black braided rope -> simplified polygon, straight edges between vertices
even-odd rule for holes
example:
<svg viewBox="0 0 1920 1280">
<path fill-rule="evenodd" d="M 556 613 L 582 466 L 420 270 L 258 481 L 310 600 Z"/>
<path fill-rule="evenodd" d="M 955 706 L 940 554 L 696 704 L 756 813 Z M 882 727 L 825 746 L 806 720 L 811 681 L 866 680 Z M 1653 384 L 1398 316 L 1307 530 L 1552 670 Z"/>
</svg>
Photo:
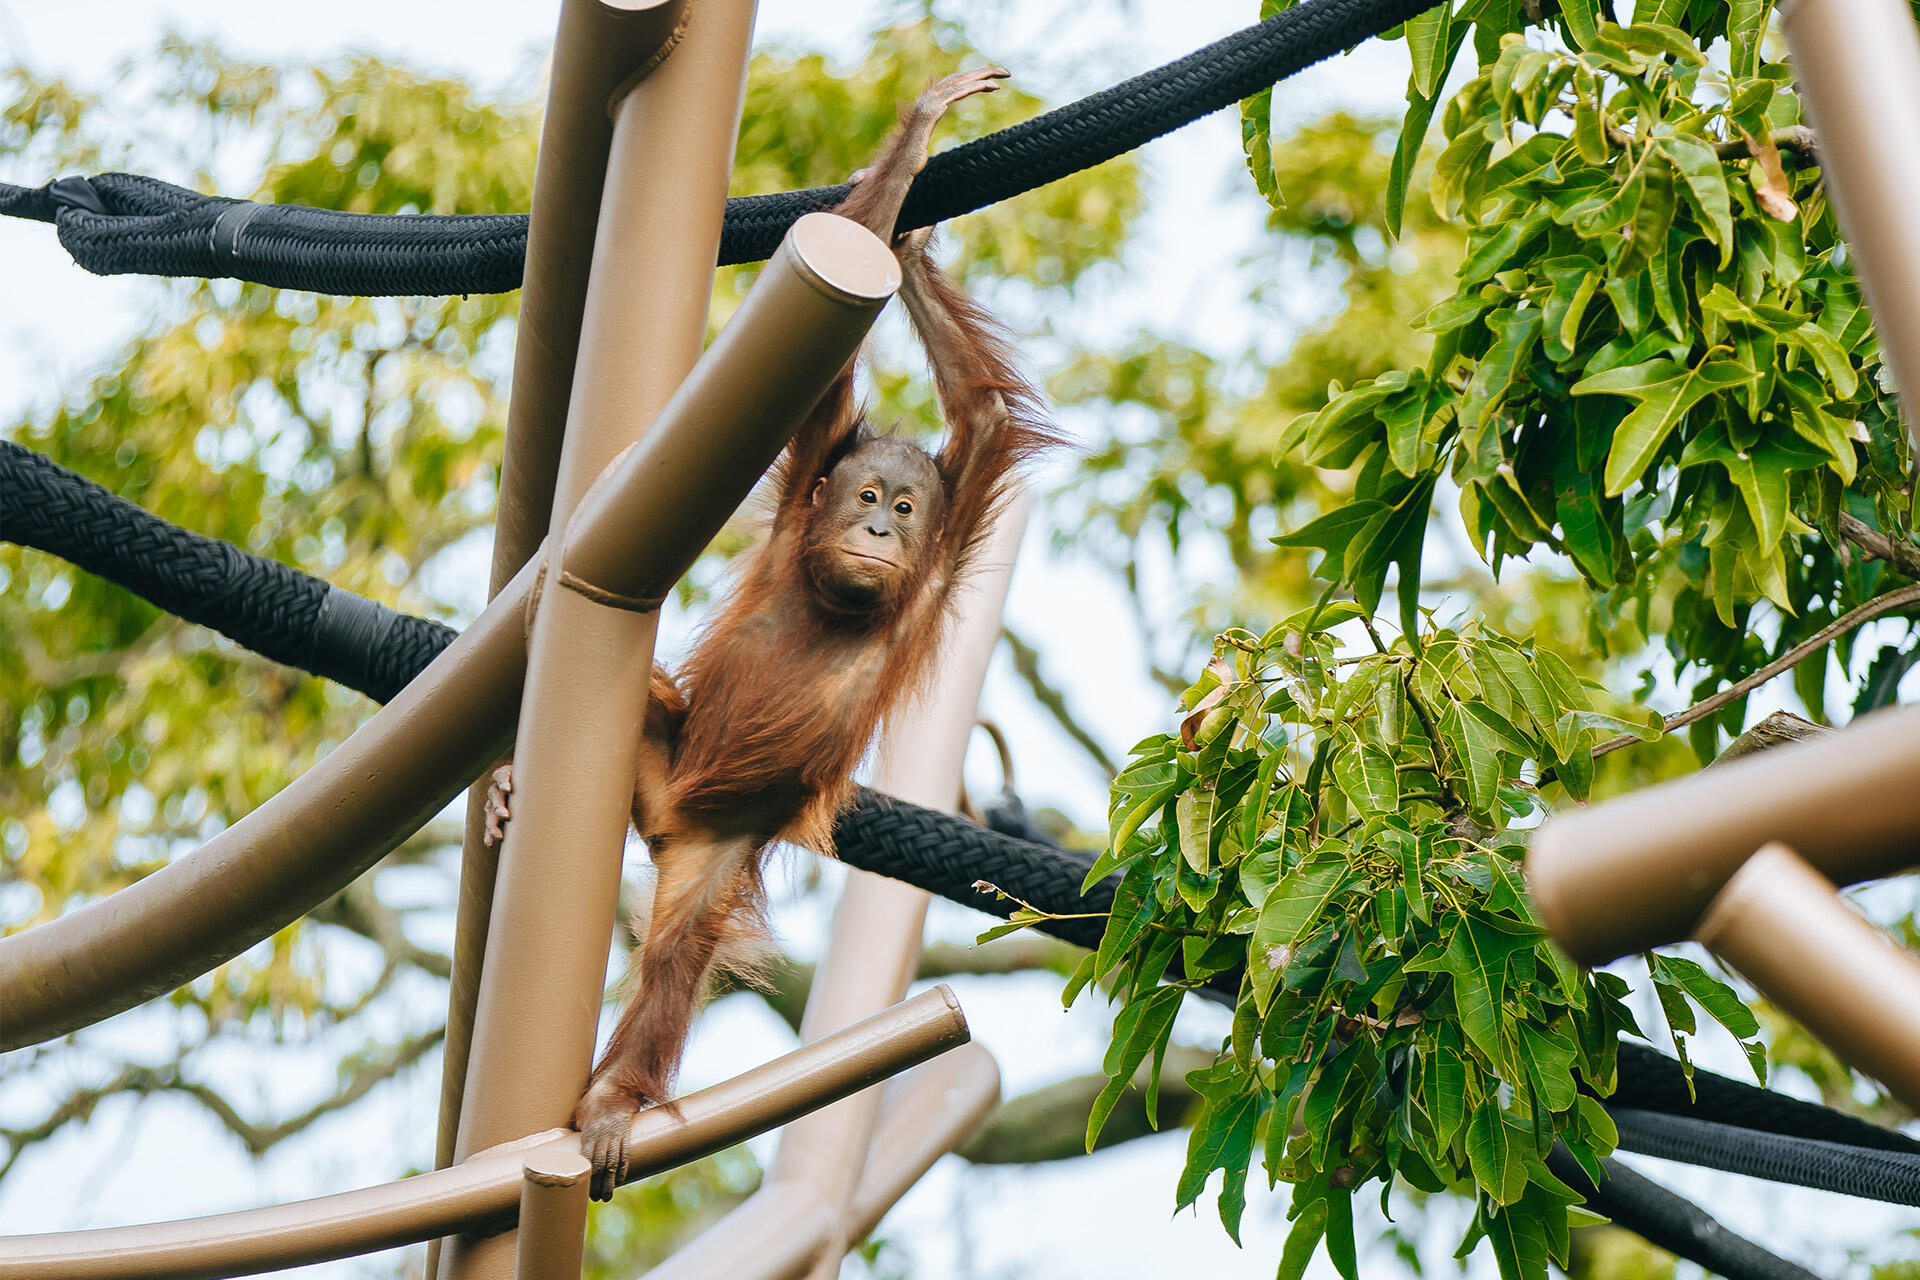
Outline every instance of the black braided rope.
<svg viewBox="0 0 1920 1280">
<path fill-rule="evenodd" d="M 1694 1117 L 1788 1138 L 1812 1140 L 1920 1157 L 1920 1142 L 1905 1134 L 1835 1110 L 1734 1079 L 1695 1069 L 1691 1094 L 1680 1062 L 1647 1046 L 1621 1042 L 1617 1086 L 1606 1099 L 1609 1107 Z"/>
<path fill-rule="evenodd" d="M 61 245 L 89 272 L 241 279 L 273 286 L 358 296 L 504 292 L 521 284 L 527 229 L 526 215 L 367 215 L 212 198 L 141 175 L 106 174 L 87 179 L 65 178 L 38 189 L 0 184 L 0 214 L 56 222 Z M 1440 0 L 1308 0 L 1177 60 L 1081 100 L 935 156 L 909 193 L 898 226 L 902 230 L 932 225 L 1092 167 L 1227 106 L 1435 6 Z M 850 189 L 843 185 L 729 200 L 718 262 L 726 265 L 765 259 L 797 217 L 840 204 Z"/>
<path fill-rule="evenodd" d="M 1788 1137 L 1697 1117 L 1620 1106 L 1610 1102 L 1608 1109 L 1618 1129 L 1620 1149 L 1646 1155 L 1772 1181 L 1909 1206 L 1920 1205 L 1920 1155 L 1905 1152 L 1869 1149 L 1847 1143 L 1810 1138 Z"/>
<path fill-rule="evenodd" d="M 60 556 L 188 620 L 214 627 L 245 647 L 387 701 L 456 637 L 442 624 L 393 612 L 287 567 L 169 524 L 19 445 L 0 440 L 0 538 Z M 1607 1103 L 1618 1112 L 1624 1149 L 1898 1203 L 1920 1203 L 1920 1142 L 1853 1117 L 1696 1069 L 1691 1098 L 1678 1063 L 1646 1047 L 1621 1044 L 1618 1087 Z M 836 853 L 849 866 L 888 876 L 1004 919 L 1018 904 L 975 884 L 983 881 L 1046 912 L 1070 918 L 1109 910 L 1119 879 L 1113 875 L 1080 892 L 1094 855 L 1060 849 L 1033 824 L 1010 811 L 996 820 L 1019 837 L 863 789 L 835 827 Z M 1044 920 L 1037 929 L 1081 947 L 1097 947 L 1104 924 L 1096 917 Z M 1231 1005 L 1238 990 L 1240 974 L 1222 974 L 1198 994 Z"/>
<path fill-rule="evenodd" d="M 389 700 L 457 634 L 443 624 L 397 613 L 279 563 L 173 525 L 17 444 L 0 440 L 0 539 L 51 553 L 131 591 L 165 611 L 213 629 L 272 660 L 338 680 L 381 701 Z"/>
<path fill-rule="evenodd" d="M 1737 1235 L 1693 1203 L 1611 1159 L 1600 1161 L 1605 1178 L 1596 1184 L 1563 1146 L 1556 1145 L 1546 1161 L 1551 1173 L 1584 1197 L 1588 1207 L 1654 1244 L 1731 1280 L 1816 1280 L 1814 1274 Z"/>
</svg>

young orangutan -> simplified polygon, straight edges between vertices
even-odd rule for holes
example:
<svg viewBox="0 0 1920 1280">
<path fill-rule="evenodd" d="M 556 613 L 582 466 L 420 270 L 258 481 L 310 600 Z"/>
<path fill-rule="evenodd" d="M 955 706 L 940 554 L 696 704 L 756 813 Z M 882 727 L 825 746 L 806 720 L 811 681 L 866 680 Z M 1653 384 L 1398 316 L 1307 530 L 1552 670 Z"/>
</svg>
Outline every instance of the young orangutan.
<svg viewBox="0 0 1920 1280">
<path fill-rule="evenodd" d="M 731 945 L 764 937 L 762 856 L 769 843 L 787 841 L 830 853 L 833 821 L 851 793 L 850 776 L 882 717 L 925 681 L 940 648 L 952 588 L 965 572 L 1019 462 L 1055 441 L 1039 416 L 1038 395 L 1016 370 L 1007 338 L 932 262 L 925 230 L 898 239 L 903 299 L 928 355 L 949 436 L 938 455 L 869 427 L 853 398 L 851 366 L 843 370 L 798 431 L 775 475 L 776 506 L 770 533 L 756 548 L 676 677 L 655 668 L 632 816 L 657 868 L 650 925 L 637 955 L 638 981 L 572 1118 L 594 1167 L 592 1195 L 605 1200 L 627 1171 L 626 1136 L 635 1110 L 666 1102 L 709 971 Z M 945 78 L 923 94 L 837 213 L 890 237 L 907 188 L 926 163 L 931 131 L 953 102 L 995 89 L 1005 70 L 990 68 Z M 489 840 L 499 838 L 511 787 L 510 765 L 502 767 L 489 798 Z"/>
</svg>

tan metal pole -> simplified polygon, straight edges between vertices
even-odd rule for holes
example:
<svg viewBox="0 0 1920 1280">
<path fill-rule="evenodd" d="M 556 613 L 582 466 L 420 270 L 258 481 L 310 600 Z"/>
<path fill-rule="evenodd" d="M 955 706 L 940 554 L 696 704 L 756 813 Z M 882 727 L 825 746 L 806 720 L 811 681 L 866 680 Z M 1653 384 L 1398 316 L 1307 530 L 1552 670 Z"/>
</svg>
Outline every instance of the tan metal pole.
<svg viewBox="0 0 1920 1280">
<path fill-rule="evenodd" d="M 730 512 L 848 359 L 901 277 L 887 246 L 859 225 L 826 213 L 797 222 L 735 316 L 646 435 L 581 502 L 565 545 L 549 556 L 534 631 L 516 768 L 515 815 L 504 844 L 455 1157 L 567 1120 L 586 1083 L 595 1037 L 627 826 L 657 605 L 677 578 L 638 565 L 624 544 L 635 537 L 680 568 L 697 556 L 709 534 L 688 525 L 689 511 Z M 509 1274 L 511 1241 L 464 1237 L 442 1249 L 440 1276 L 450 1280 Z M 623 491 L 641 481 L 663 486 L 676 500 L 636 510 L 620 502 Z M 617 513 L 626 517 L 618 538 L 599 528 Z"/>
<path fill-rule="evenodd" d="M 704 1276 L 772 1277 L 806 1273 L 836 1275 L 843 1255 L 857 1240 L 849 1214 L 851 1199 L 864 1169 L 880 1098 L 876 1089 L 787 1128 L 765 1188 L 649 1274 L 656 1280 L 696 1280 Z M 1029 508 L 1023 491 L 997 521 L 973 578 L 957 590 L 955 634 L 940 673 L 924 697 L 894 716 L 882 734 L 874 787 L 918 804 L 951 812 L 958 802 L 961 768 L 987 664 L 999 636 L 1001 608 Z M 829 1033 L 900 998 L 918 966 L 927 893 L 869 873 L 850 870 L 825 958 L 817 969 L 802 1026 L 803 1041 Z M 807 1268 L 794 1271 L 799 1222 L 810 1223 Z M 796 1188 L 822 1212 L 806 1214 L 789 1192 Z"/>
<path fill-rule="evenodd" d="M 592 1165 L 578 1150 L 542 1150 L 529 1155 L 524 1162 L 517 1226 L 517 1253 L 513 1280 L 579 1280 L 583 1259 L 586 1222 Z"/>
<path fill-rule="evenodd" d="M 692 0 L 563 0 L 550 64 L 548 96 L 533 190 L 526 262 L 516 324 L 516 351 L 496 512 L 490 599 L 523 566 L 548 531 L 612 131 L 609 104 L 616 88 L 669 53 L 681 34 Z M 436 1168 L 451 1162 L 498 853 L 483 840 L 486 777 L 469 793 L 452 965 Z"/>
<path fill-rule="evenodd" d="M 1851 909 L 1838 897 L 1834 885 L 1784 844 L 1774 843 L 1759 850 L 1728 883 L 1701 921 L 1696 937 L 1852 1066 L 1884 1083 L 1908 1108 L 1920 1108 L 1920 963 Z"/>
<path fill-rule="evenodd" d="M 1688 937 L 1708 903 L 1756 847 L 1776 839 L 1791 845 L 1829 877 L 1844 884 L 1898 872 L 1920 858 L 1920 706 L 1877 712 L 1819 740 L 1783 746 L 1553 819 L 1534 836 L 1527 861 L 1527 879 L 1543 920 L 1574 959 L 1592 965 Z"/>
<path fill-rule="evenodd" d="M 504 749 L 515 721 L 515 697 L 526 671 L 524 611 L 535 573 L 531 565 L 429 669 L 329 756 L 278 795 L 195 852 L 101 902 L 0 941 L 0 1047 L 15 1049 L 83 1026 L 156 996 L 240 953 L 326 899 L 414 831 Z M 812 214 L 797 223 L 756 290 L 752 314 L 744 306 L 661 417 L 658 429 L 617 466 L 570 526 L 573 542 L 591 547 L 597 570 L 567 562 L 585 582 L 637 584 L 619 594 L 663 594 L 696 558 L 837 368 L 850 354 L 899 273 L 892 255 L 872 233 L 832 214 Z"/>
<path fill-rule="evenodd" d="M 645 432 L 698 358 L 704 336 L 753 24 L 754 0 L 700 0 L 696 12 L 684 1 L 637 18 L 599 0 L 571 0 L 562 11 L 539 180 L 551 177 L 547 203 L 535 205 L 533 228 L 552 215 L 551 234 L 529 242 L 528 279 L 553 280 L 553 305 L 529 327 L 522 311 L 508 449 L 496 528 L 494 579 L 499 581 L 509 561 L 523 560 L 543 533 L 559 533 L 585 491 L 615 455 Z M 465 1088 L 473 1022 L 500 855 L 483 841 L 485 777 L 469 797 L 455 935 L 436 1165 L 452 1160 Z M 600 48 L 642 22 L 657 36 L 651 45 L 625 40 L 621 59 Z M 646 669 L 653 640 L 633 632 L 630 661 Z M 505 474 L 523 477 L 519 489 L 508 493 Z M 532 361 L 523 380 L 520 359 Z"/>
<path fill-rule="evenodd" d="M 491 595 L 517 572 L 549 530 L 565 426 L 613 128 L 610 106 L 616 89 L 642 69 L 657 64 L 678 41 L 693 0 L 562 0 L 549 70 L 548 96 L 536 166 L 526 258 L 518 312 L 513 378 L 495 524 Z"/>
<path fill-rule="evenodd" d="M 498 1228 L 512 1223 L 521 1198 L 525 1164 L 531 1159 L 578 1153 L 578 1133 L 550 1129 L 480 1153 L 460 1165 L 379 1186 L 289 1204 L 173 1222 L 59 1233 L 0 1237 L 0 1280 L 177 1280 L 248 1275 L 397 1247 L 453 1232 Z M 967 1024 L 951 991 L 942 985 L 848 1029 L 679 1100 L 680 1121 L 655 1108 L 636 1117 L 629 1142 L 632 1178 L 642 1178 L 712 1153 L 968 1042 Z"/>
<path fill-rule="evenodd" d="M 1914 211 L 1920 207 L 1920 169 L 1914 166 L 1910 142 L 1920 128 L 1920 36 L 1907 0 L 1794 0 L 1782 9 L 1782 27 L 1790 46 L 1792 64 L 1816 131 L 1822 175 L 1832 196 L 1900 396 L 1910 435 L 1920 444 L 1920 265 L 1920 228 L 1914 224 Z"/>
</svg>

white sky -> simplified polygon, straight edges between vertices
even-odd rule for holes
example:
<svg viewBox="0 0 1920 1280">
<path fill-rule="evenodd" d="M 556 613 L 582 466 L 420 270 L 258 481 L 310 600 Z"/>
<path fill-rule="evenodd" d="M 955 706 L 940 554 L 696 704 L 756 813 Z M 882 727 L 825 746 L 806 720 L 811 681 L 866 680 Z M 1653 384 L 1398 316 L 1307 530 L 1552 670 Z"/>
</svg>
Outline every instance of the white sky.
<svg viewBox="0 0 1920 1280">
<path fill-rule="evenodd" d="M 1028 1170 L 941 1163 L 881 1229 L 908 1249 L 916 1278 L 1045 1275 L 1053 1280 L 1147 1274 L 1269 1275 L 1285 1235 L 1285 1194 L 1267 1195 L 1255 1170 L 1241 1253 L 1221 1232 L 1206 1194 L 1200 1214 L 1168 1219 L 1185 1136 L 1177 1132 L 1088 1159 Z M 103 1106 L 90 1125 L 49 1144 L 0 1189 L 0 1233 L 64 1229 L 206 1213 L 345 1189 L 430 1163 L 438 1078 L 429 1070 L 289 1143 L 256 1166 L 187 1102 Z M 120 59 L 141 54 L 169 26 L 260 59 L 311 60 L 366 49 L 495 84 L 523 68 L 549 43 L 557 3 L 339 0 L 318 7 L 203 0 L 187 3 L 81 0 L 59 5 L 0 0 L 0 63 L 16 60 L 101 88 Z M 1146 323 L 1217 352 L 1278 351 L 1287 334 L 1259 331 L 1239 283 L 1241 265 L 1259 243 L 1260 208 L 1239 166 L 1238 121 L 1228 112 L 1147 147 L 1152 208 L 1120 288 L 1098 297 L 1090 329 L 1121 336 Z M 81 272 L 41 225 L 0 219 L 0 263 L 9 291 L 0 319 L 0 418 L 47 398 L 102 362 L 141 315 L 142 282 Z M 1007 613 L 1022 634 L 1048 639 L 1048 670 L 1110 751 L 1164 728 L 1171 708 L 1142 675 L 1131 615 L 1111 583 L 1050 553 L 1039 529 L 1029 538 Z M 969 27 L 981 47 L 1012 68 L 1022 85 L 1059 102 L 1175 57 L 1254 20 L 1254 3 L 1147 3 L 1089 8 L 1048 0 Z M 955 982 L 979 1040 L 1000 1058 L 1008 1097 L 1096 1067 L 1105 1042 L 1106 1013 L 1089 1000 L 1062 1014 L 1053 977 Z M 1780 1221 L 1827 1225 L 1816 1256 L 1794 1248 L 1797 1259 L 1837 1269 L 1843 1248 L 1884 1216 L 1817 1195 L 1662 1165 L 1649 1171 L 1697 1194 L 1730 1225 L 1784 1248 L 1804 1237 L 1780 1233 Z M 1031 703 L 1002 659 L 990 675 L 982 709 L 1009 728 L 1027 802 L 1060 806 L 1084 826 L 1102 826 L 1104 783 Z M 1297 121 L 1335 107 L 1394 112 L 1406 78 L 1401 47 L 1376 44 L 1296 78 L 1276 94 L 1276 113 Z M 792 1047 L 791 1035 L 750 998 L 717 1005 L 703 1022 L 688 1065 L 690 1087 Z M 812 0 L 764 6 L 759 36 L 854 55 L 884 11 L 861 0 Z M 292 1052 L 261 1046 L 282 1068 L 238 1104 L 256 1114 L 329 1091 L 332 1058 L 308 1045 Z M 783 938 L 799 954 L 817 953 L 823 920 L 791 914 L 779 921 Z M 936 902 L 931 934 L 969 940 L 980 917 Z M 1224 1032 L 1214 1010 L 1183 1013 L 1183 1040 L 1202 1044 Z M 298 1272 L 335 1277 L 390 1273 L 391 1262 L 379 1258 Z M 120 1020 L 129 1043 L 152 1043 L 138 1013 Z M 53 175 L 19 173 L 0 155 L 0 179 L 36 184 Z M 1707 1054 L 1703 1059 L 1738 1074 L 1738 1054 Z M 1401 1270 L 1384 1254 L 1374 1254 L 1369 1274 Z M 975 773 L 977 793 L 995 786 L 991 767 Z M 438 992 L 420 992 L 417 1009 L 443 1003 Z"/>
</svg>

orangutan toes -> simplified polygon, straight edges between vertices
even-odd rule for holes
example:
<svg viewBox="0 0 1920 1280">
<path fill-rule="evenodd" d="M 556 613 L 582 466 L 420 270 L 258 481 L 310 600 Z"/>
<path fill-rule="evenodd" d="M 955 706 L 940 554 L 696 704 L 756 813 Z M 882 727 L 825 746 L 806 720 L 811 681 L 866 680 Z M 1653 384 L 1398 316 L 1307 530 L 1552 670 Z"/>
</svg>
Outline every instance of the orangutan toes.
<svg viewBox="0 0 1920 1280">
<path fill-rule="evenodd" d="M 596 1200 L 607 1201 L 629 1174 L 628 1141 L 632 1122 L 639 1112 L 658 1104 L 658 1100 L 612 1085 L 603 1079 L 591 1082 L 575 1109 L 572 1119 L 573 1127 L 581 1133 L 581 1150 L 593 1166 L 589 1195 Z"/>
<path fill-rule="evenodd" d="M 512 764 L 509 762 L 498 767 L 491 776 L 485 807 L 485 843 L 490 846 L 500 844 L 504 839 L 505 827 L 511 816 L 508 797 L 512 791 Z"/>
<path fill-rule="evenodd" d="M 953 104 L 973 94 L 995 92 L 1000 87 L 997 82 L 1011 76 L 1008 70 L 999 66 L 989 66 L 947 76 L 931 86 L 916 101 L 914 108 L 915 114 L 931 114 L 936 122 L 941 114 Z"/>
<path fill-rule="evenodd" d="M 590 1122 L 581 1129 L 581 1149 L 592 1165 L 590 1195 L 593 1200 L 608 1201 L 628 1173 L 627 1141 L 632 1115 L 606 1115 Z"/>
<path fill-rule="evenodd" d="M 913 172 L 918 173 L 927 163 L 932 133 L 951 106 L 969 96 L 997 91 L 1000 86 L 997 82 L 1011 74 L 1004 68 L 993 66 L 947 76 L 928 88 L 913 104 L 904 127 L 905 140 L 910 148 Z"/>
</svg>

